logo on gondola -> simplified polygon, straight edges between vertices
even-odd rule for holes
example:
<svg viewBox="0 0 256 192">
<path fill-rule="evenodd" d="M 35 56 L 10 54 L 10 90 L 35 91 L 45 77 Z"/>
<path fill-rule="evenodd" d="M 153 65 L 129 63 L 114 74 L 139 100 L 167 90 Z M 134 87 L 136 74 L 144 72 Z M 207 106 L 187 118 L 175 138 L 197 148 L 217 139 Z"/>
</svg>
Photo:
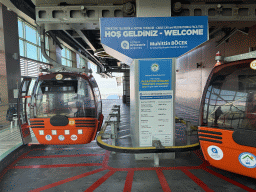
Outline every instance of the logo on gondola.
<svg viewBox="0 0 256 192">
<path fill-rule="evenodd" d="M 77 141 L 77 135 L 71 135 L 71 140 L 75 141 L 76 139 Z"/>
<path fill-rule="evenodd" d="M 213 146 L 209 146 L 207 150 L 208 153 L 211 158 L 215 160 L 221 160 L 223 157 L 223 152 L 219 147 L 215 146 L 211 145 Z"/>
<path fill-rule="evenodd" d="M 46 135 L 45 138 L 46 140 L 51 141 L 52 140 L 52 136 L 50 135 Z"/>
<path fill-rule="evenodd" d="M 159 69 L 159 65 L 156 63 L 155 63 L 151 65 L 151 69 L 153 72 L 157 72 Z"/>
<path fill-rule="evenodd" d="M 212 148 L 212 152 L 217 154 L 218 152 L 216 148 Z"/>
<path fill-rule="evenodd" d="M 63 77 L 63 75 L 61 74 L 57 74 L 56 77 L 57 80 L 61 80 Z"/>
<path fill-rule="evenodd" d="M 248 168 L 255 168 L 256 166 L 256 158 L 253 154 L 246 152 L 242 153 L 239 155 L 239 162 L 244 166 Z"/>
<path fill-rule="evenodd" d="M 59 135 L 58 138 L 61 142 L 62 141 L 66 138 L 62 135 Z"/>
<path fill-rule="evenodd" d="M 256 70 L 256 60 L 255 60 L 250 63 L 250 68 Z"/>
<path fill-rule="evenodd" d="M 69 121 L 69 125 L 75 125 L 75 120 L 74 119 L 70 119 Z"/>
</svg>

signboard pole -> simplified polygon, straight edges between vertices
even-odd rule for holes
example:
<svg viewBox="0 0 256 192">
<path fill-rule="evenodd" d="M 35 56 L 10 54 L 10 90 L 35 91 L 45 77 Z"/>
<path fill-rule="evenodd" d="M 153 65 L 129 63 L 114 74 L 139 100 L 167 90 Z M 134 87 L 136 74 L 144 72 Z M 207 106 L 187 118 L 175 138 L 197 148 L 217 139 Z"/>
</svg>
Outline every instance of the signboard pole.
<svg viewBox="0 0 256 192">
<path fill-rule="evenodd" d="M 175 114 L 174 106 L 175 92 L 175 64 L 176 58 L 171 59 L 146 59 L 134 60 L 131 66 L 131 74 L 135 74 L 131 79 L 132 81 L 139 82 L 138 86 L 131 87 L 131 129 L 133 146 L 140 147 L 151 147 L 154 141 L 160 141 L 163 146 L 175 146 L 175 120 L 174 122 Z M 135 157 L 138 160 L 152 159 L 155 155 L 151 154 L 136 154 Z M 160 159 L 162 158 L 175 159 L 175 153 L 169 153 L 167 154 L 161 154 Z M 135 83 L 131 82 L 131 86 Z"/>
</svg>

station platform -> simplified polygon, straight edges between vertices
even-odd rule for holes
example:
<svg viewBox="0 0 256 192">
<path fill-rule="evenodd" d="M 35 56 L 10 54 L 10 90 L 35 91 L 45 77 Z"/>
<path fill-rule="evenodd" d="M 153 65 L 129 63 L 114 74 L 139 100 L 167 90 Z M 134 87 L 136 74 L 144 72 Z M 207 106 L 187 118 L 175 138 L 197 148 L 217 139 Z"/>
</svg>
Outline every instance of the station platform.
<svg viewBox="0 0 256 192">
<path fill-rule="evenodd" d="M 12 191 L 17 192 L 37 192 L 41 191 L 52 192 L 77 192 L 84 191 L 89 192 L 93 191 L 100 192 L 117 192 L 122 191 L 126 192 L 130 191 L 135 192 L 158 192 L 163 191 L 168 192 L 207 191 L 256 191 L 256 179 L 250 178 L 218 169 L 211 166 L 204 159 L 200 150 L 189 152 L 175 153 L 176 158 L 161 160 L 159 167 L 154 167 L 154 160 L 135 161 L 134 154 L 120 153 L 114 154 L 101 148 L 94 141 L 89 144 L 83 145 L 33 146 L 27 147 L 23 154 L 19 156 L 6 168 L 0 174 L 0 192 L 7 192 Z M 121 105 L 121 121 L 119 134 L 118 145 L 123 146 L 131 146 L 131 141 L 129 127 L 129 106 L 123 104 L 121 100 L 103 100 L 103 114 L 107 116 L 113 105 Z M 178 123 L 176 127 L 177 130 L 176 141 L 179 145 L 186 144 L 182 136 L 182 129 L 186 128 Z M 193 142 L 197 142 L 195 137 Z"/>
</svg>

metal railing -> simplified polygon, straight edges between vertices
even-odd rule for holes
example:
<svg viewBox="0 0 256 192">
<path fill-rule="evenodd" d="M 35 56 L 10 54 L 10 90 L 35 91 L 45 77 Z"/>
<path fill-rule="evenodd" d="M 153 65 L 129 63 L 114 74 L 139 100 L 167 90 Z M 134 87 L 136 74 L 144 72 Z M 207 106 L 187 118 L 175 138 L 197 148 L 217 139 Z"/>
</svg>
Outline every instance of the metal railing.
<svg viewBox="0 0 256 192">
<path fill-rule="evenodd" d="M 120 121 L 120 105 L 114 105 L 111 110 L 111 111 L 108 116 L 103 125 L 102 130 L 100 134 L 101 134 L 102 139 L 107 139 L 111 138 L 113 147 L 114 146 L 116 146 L 117 133 L 119 129 Z M 111 133 L 105 133 L 105 131 L 108 126 L 111 126 Z M 113 154 L 116 154 L 114 153 L 116 152 L 112 151 Z"/>
</svg>

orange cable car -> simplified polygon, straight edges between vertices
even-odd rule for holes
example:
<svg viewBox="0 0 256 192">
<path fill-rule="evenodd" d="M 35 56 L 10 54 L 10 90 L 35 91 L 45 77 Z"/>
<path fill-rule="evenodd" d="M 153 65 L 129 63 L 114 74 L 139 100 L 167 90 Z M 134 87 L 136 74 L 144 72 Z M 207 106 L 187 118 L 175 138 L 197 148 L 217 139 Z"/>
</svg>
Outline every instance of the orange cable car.
<svg viewBox="0 0 256 192">
<path fill-rule="evenodd" d="M 256 69 L 256 60 L 250 59 L 246 59 L 238 61 L 233 61 L 225 64 L 215 65 L 207 81 L 203 94 L 200 111 L 200 125 L 198 130 L 198 134 L 200 143 L 204 157 L 211 165 L 221 169 L 247 176 L 254 178 L 256 178 Z"/>
<path fill-rule="evenodd" d="M 84 144 L 89 143 L 95 139 L 97 131 L 100 131 L 103 120 L 102 109 L 102 102 L 98 86 L 92 74 L 88 76 L 84 73 L 55 72 L 39 76 L 36 80 L 29 77 L 23 79 L 19 93 L 18 112 L 18 117 L 24 144 L 64 145 L 71 144 Z M 30 131 L 32 129 L 37 141 L 32 141 Z"/>
</svg>

